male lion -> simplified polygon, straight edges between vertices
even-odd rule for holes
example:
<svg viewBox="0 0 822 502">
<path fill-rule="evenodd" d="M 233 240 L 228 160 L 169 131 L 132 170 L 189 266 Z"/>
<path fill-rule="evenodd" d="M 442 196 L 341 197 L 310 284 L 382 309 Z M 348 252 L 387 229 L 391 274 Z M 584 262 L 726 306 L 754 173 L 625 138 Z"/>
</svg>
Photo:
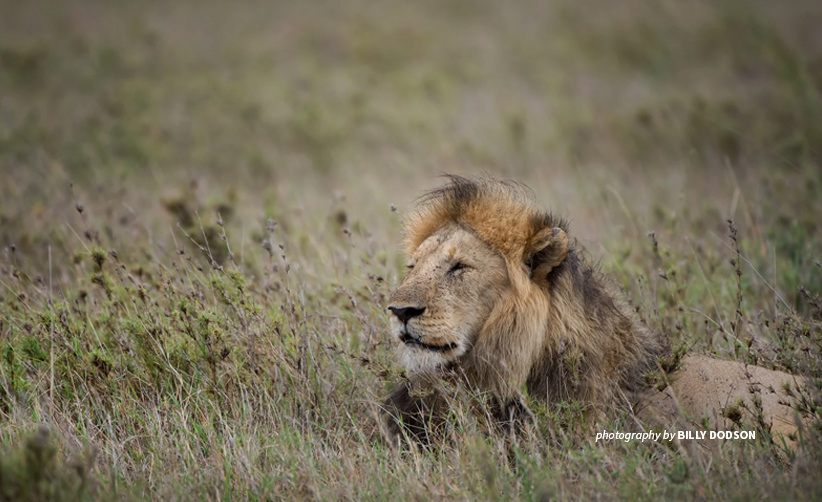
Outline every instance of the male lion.
<svg viewBox="0 0 822 502">
<path fill-rule="evenodd" d="M 613 403 L 621 388 L 629 394 L 641 388 L 644 374 L 656 368 L 656 357 L 666 349 L 662 339 L 639 322 L 614 285 L 585 259 L 573 240 L 569 240 L 567 223 L 536 206 L 525 189 L 512 183 L 450 176 L 450 183 L 423 196 L 404 222 L 409 273 L 389 299 L 392 331 L 398 341 L 400 359 L 412 378 L 388 400 L 389 413 L 401 415 L 406 425 L 419 428 L 426 415 L 433 412 L 431 400 L 416 397 L 416 388 L 456 369 L 470 385 L 493 396 L 498 417 L 505 420 L 516 407 L 523 384 L 534 395 L 553 403 L 575 399 L 601 411 Z"/>
<path fill-rule="evenodd" d="M 615 405 L 638 405 L 668 426 L 675 418 L 675 403 L 697 403 L 694 395 L 715 385 L 702 376 L 707 366 L 736 376 L 705 396 L 723 397 L 719 394 L 748 387 L 741 364 L 702 357 L 686 359 L 681 379 L 663 394 L 637 393 L 644 388 L 644 375 L 659 368 L 656 358 L 667 351 L 664 339 L 641 323 L 613 283 L 588 262 L 574 241 L 568 239 L 568 223 L 537 207 L 526 189 L 514 183 L 449 176 L 449 184 L 424 195 L 405 220 L 405 241 L 409 272 L 388 301 L 393 335 L 397 341 L 400 359 L 409 377 L 385 403 L 392 431 L 399 432 L 399 423 L 421 441 L 427 433 L 426 424 L 446 408 L 444 397 L 437 391 L 438 383 L 449 380 L 463 383 L 490 396 L 494 414 L 500 421 L 509 421 L 521 407 L 520 392 L 524 385 L 530 395 L 554 403 L 576 400 L 598 414 Z M 682 400 L 675 393 L 681 388 L 693 395 Z M 702 409 L 691 412 L 699 415 L 711 411 Z"/>
</svg>

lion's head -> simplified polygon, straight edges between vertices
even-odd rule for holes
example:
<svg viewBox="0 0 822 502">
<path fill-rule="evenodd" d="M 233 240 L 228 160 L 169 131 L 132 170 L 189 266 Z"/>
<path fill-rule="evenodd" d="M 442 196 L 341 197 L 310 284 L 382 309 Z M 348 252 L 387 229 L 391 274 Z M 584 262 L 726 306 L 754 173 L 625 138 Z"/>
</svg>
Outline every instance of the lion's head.
<svg viewBox="0 0 822 502">
<path fill-rule="evenodd" d="M 489 180 L 473 180 L 452 176 L 449 185 L 425 195 L 405 220 L 406 248 L 409 272 L 389 301 L 392 332 L 399 346 L 401 362 L 411 372 L 422 372 L 435 369 L 461 359 L 471 359 L 472 352 L 484 347 L 478 338 L 496 324 L 518 320 L 525 325 L 543 324 L 546 320 L 549 296 L 545 294 L 550 272 L 564 260 L 568 252 L 568 241 L 564 223 L 537 209 L 525 189 L 517 185 Z M 531 365 L 524 361 L 505 360 L 505 354 L 520 360 L 521 356 L 503 348 L 493 356 L 496 363 Z M 523 319 L 516 314 L 530 304 L 529 314 L 536 312 L 543 314 Z"/>
</svg>

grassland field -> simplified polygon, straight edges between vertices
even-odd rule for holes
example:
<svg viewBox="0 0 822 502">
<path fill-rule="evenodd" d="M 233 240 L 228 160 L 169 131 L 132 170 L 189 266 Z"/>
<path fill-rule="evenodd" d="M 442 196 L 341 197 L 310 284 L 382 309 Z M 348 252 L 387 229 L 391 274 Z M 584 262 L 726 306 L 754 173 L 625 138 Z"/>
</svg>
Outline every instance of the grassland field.
<svg viewBox="0 0 822 502">
<path fill-rule="evenodd" d="M 603 0 L 441 1 L 106 1 L 0 2 L 0 500 L 680 500 L 822 500 L 822 195 L 822 3 L 813 0 L 609 1 Z M 379 403 L 402 377 L 387 330 L 386 297 L 402 276 L 401 217 L 418 195 L 442 183 L 441 173 L 494 176 L 526 183 L 542 205 L 571 219 L 571 233 L 621 285 L 644 322 L 665 334 L 677 350 L 751 363 L 810 377 L 810 398 L 802 411 L 810 420 L 796 452 L 785 452 L 749 408 L 741 412 L 740 427 L 758 431 L 757 441 L 729 441 L 709 460 L 689 456 L 674 445 L 594 442 L 576 426 L 575 404 L 528 403 L 538 420 L 516 435 L 505 435 L 465 416 L 453 422 L 453 444 L 429 451 L 390 446 L 379 428 Z M 615 430 L 627 417 L 607 417 Z"/>
</svg>

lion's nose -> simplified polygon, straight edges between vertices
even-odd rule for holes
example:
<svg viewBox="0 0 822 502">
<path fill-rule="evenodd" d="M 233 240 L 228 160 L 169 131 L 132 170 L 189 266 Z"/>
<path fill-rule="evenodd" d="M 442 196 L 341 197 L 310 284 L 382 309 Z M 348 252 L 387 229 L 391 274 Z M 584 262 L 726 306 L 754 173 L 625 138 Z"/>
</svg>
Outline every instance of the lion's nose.
<svg viewBox="0 0 822 502">
<path fill-rule="evenodd" d="M 421 308 L 411 307 L 403 307 L 389 306 L 388 308 L 401 322 L 405 323 L 409 320 L 415 317 L 422 315 L 426 309 L 425 307 Z"/>
</svg>

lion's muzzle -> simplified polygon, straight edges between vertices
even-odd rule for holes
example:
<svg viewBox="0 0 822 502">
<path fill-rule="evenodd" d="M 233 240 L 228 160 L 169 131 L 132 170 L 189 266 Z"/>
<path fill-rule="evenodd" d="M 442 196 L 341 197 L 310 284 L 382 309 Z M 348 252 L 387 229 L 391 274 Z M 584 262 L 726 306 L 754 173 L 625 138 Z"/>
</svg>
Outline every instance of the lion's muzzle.
<svg viewBox="0 0 822 502">
<path fill-rule="evenodd" d="M 414 332 L 413 328 L 409 327 L 409 321 L 422 315 L 426 311 L 426 307 L 404 306 L 391 305 L 388 308 L 400 323 L 399 329 L 397 333 L 399 340 L 408 347 L 413 347 L 428 350 L 435 352 L 446 352 L 457 348 L 459 344 L 453 343 L 431 344 L 422 341 L 423 337 Z"/>
</svg>

